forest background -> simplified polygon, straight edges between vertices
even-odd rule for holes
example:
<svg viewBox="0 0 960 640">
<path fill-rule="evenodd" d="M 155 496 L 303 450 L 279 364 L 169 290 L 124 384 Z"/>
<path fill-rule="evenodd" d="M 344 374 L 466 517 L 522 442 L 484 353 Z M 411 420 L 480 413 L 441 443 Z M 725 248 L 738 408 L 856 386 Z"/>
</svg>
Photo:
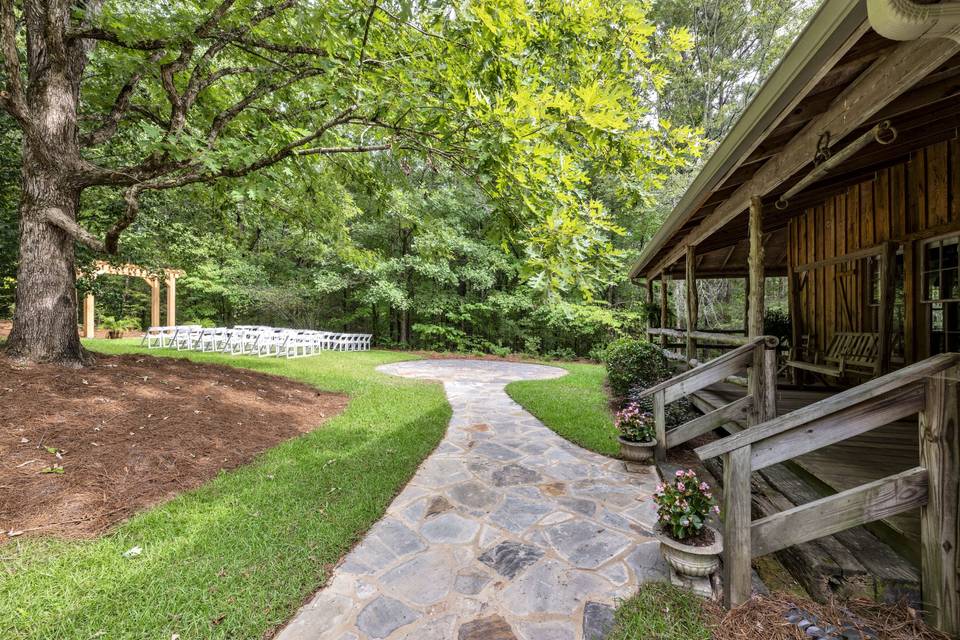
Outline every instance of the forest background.
<svg viewBox="0 0 960 640">
<path fill-rule="evenodd" d="M 583 230 L 603 237 L 555 246 L 558 238 L 577 238 L 576 232 L 553 228 L 571 221 L 546 219 L 536 226 L 511 227 L 509 207 L 524 207 L 491 196 L 482 179 L 430 155 L 348 154 L 287 163 L 256 176 L 146 194 L 136 222 L 127 230 L 119 260 L 152 268 L 175 267 L 187 272 L 178 282 L 178 321 L 208 325 L 254 324 L 371 332 L 380 346 L 569 358 L 595 355 L 611 338 L 638 331 L 660 312 L 644 304 L 644 291 L 627 279 L 628 266 L 671 209 L 714 146 L 729 129 L 810 16 L 813 6 L 806 0 L 656 0 L 643 6 L 658 33 L 689 37 L 680 55 L 661 59 L 664 81 L 643 98 L 661 124 L 693 131 L 701 151 L 684 157 L 670 172 L 635 184 L 599 179 L 590 182 L 588 197 L 602 204 L 606 223 Z M 13 316 L 17 264 L 20 134 L 8 116 L 0 113 L 0 318 Z M 96 293 L 99 316 L 130 317 L 147 326 L 150 290 L 137 278 L 106 277 L 80 283 L 80 288 Z M 738 281 L 700 281 L 702 327 L 736 329 L 743 325 L 743 283 Z M 117 201 L 94 193 L 84 197 L 79 215 L 89 228 L 116 216 Z M 564 270 L 574 265 L 575 274 L 553 273 L 543 262 L 544 256 L 562 253 Z M 674 291 L 672 317 L 683 318 L 683 294 Z M 782 284 L 772 279 L 772 306 L 783 300 Z M 103 257 L 79 248 L 80 264 Z"/>
</svg>

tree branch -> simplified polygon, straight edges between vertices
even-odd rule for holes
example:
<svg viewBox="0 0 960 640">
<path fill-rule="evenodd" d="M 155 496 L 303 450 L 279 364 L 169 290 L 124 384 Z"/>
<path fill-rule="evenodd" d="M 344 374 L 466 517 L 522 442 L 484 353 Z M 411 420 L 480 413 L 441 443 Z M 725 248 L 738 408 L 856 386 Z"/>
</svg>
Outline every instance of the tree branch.
<svg viewBox="0 0 960 640">
<path fill-rule="evenodd" d="M 45 221 L 59 228 L 70 236 L 76 241 L 98 252 L 106 252 L 106 247 L 105 243 L 92 233 L 80 225 L 61 209 L 52 207 L 44 209 L 42 217 Z"/>
<path fill-rule="evenodd" d="M 366 145 L 341 147 L 316 147 L 296 150 L 293 154 L 298 156 L 315 155 L 330 155 L 346 153 L 363 153 L 375 151 L 383 151 L 392 149 L 393 144 L 381 144 L 379 145 Z"/>
<path fill-rule="evenodd" d="M 80 137 L 81 145 L 88 146 L 95 146 L 103 143 L 110 139 L 116 132 L 120 122 L 129 109 L 131 99 L 145 72 L 142 68 L 132 75 L 119 92 L 110 113 L 104 119 L 101 125 L 96 129 Z M 155 63 L 161 56 L 163 52 L 153 52 L 148 59 L 148 63 Z"/>
<path fill-rule="evenodd" d="M 106 42 L 128 49 L 147 51 L 152 51 L 161 50 L 169 47 L 174 44 L 171 40 L 154 39 L 135 41 L 125 41 L 117 34 L 99 27 L 81 29 L 68 30 L 65 36 L 67 40 L 85 39 Z"/>
</svg>

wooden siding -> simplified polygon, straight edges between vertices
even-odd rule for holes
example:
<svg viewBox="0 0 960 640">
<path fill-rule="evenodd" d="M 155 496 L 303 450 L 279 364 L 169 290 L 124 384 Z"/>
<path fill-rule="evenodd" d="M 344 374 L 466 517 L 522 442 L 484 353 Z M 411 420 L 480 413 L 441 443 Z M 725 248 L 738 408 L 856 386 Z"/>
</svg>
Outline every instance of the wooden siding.
<svg viewBox="0 0 960 640">
<path fill-rule="evenodd" d="M 903 331 L 903 356 L 908 363 L 928 356 L 926 309 L 920 298 L 921 243 L 926 238 L 960 230 L 960 140 L 954 138 L 914 152 L 908 161 L 877 171 L 873 179 L 851 186 L 790 220 L 788 230 L 788 257 L 790 265 L 802 270 L 803 266 L 847 255 L 856 251 L 880 247 L 886 241 L 893 241 L 904 254 L 903 324 L 895 323 L 894 332 Z M 869 257 L 814 268 L 797 274 L 802 287 L 799 294 L 799 310 L 792 310 L 792 318 L 799 323 L 799 335 L 814 335 L 813 342 L 820 351 L 825 350 L 834 333 L 842 331 L 877 331 L 878 307 L 869 305 L 870 286 Z"/>
</svg>

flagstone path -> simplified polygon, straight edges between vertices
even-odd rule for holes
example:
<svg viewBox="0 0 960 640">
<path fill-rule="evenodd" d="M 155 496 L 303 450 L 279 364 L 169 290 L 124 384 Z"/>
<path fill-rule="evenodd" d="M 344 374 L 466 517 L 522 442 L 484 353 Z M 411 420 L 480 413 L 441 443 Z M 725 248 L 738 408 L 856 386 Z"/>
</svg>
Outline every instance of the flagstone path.
<svg viewBox="0 0 960 640">
<path fill-rule="evenodd" d="M 641 582 L 667 579 L 667 571 L 650 531 L 656 515 L 649 498 L 658 479 L 652 467 L 628 474 L 622 462 L 589 452 L 560 438 L 509 398 L 504 389 L 508 381 L 560 377 L 565 371 L 552 367 L 495 361 L 429 360 L 383 365 L 379 370 L 398 376 L 442 380 L 454 413 L 445 438 L 358 546 L 336 568 L 330 580 L 278 636 L 278 640 L 595 640 L 610 628 L 615 600 L 630 596 Z"/>
</svg>

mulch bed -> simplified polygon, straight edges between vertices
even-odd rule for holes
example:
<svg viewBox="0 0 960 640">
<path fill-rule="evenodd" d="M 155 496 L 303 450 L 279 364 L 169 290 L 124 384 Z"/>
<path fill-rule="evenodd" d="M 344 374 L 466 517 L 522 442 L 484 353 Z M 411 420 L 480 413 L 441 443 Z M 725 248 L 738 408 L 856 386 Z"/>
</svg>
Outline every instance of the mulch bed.
<svg viewBox="0 0 960 640">
<path fill-rule="evenodd" d="M 864 640 L 949 640 L 946 636 L 925 626 L 917 611 L 904 604 L 882 604 L 870 600 L 860 599 L 823 605 L 787 594 L 776 593 L 767 597 L 755 597 L 743 605 L 724 614 L 714 605 L 708 605 L 715 620 L 713 640 L 808 640 L 817 637 L 860 638 Z M 814 617 L 820 628 L 837 627 L 840 631 L 823 635 L 806 631 L 791 620 L 798 608 L 806 614 L 802 617 Z"/>
<path fill-rule="evenodd" d="M 73 370 L 50 365 L 20 367 L 0 358 L 0 543 L 20 535 L 52 535 L 83 538 L 99 535 L 131 515 L 205 483 L 221 470 L 239 467 L 270 446 L 312 430 L 345 408 L 347 396 L 320 392 L 313 387 L 284 378 L 225 366 L 192 363 L 184 360 L 133 355 L 97 357 L 95 366 Z"/>
</svg>

